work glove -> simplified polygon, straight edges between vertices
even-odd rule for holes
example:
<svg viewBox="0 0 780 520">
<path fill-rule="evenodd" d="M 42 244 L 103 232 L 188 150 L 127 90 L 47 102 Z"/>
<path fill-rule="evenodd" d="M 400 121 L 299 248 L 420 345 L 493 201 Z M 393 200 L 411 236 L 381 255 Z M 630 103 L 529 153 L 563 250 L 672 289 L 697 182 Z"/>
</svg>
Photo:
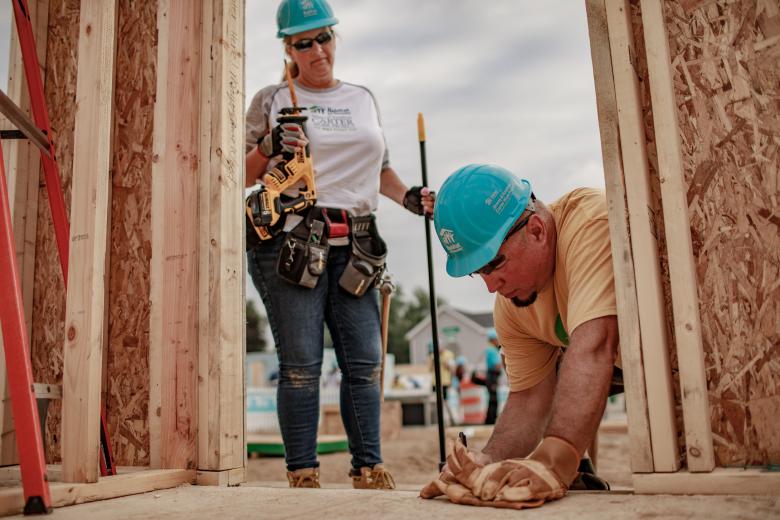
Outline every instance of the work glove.
<svg viewBox="0 0 780 520">
<path fill-rule="evenodd" d="M 270 133 L 266 134 L 258 139 L 257 144 L 260 151 L 265 157 L 272 157 L 285 152 L 293 154 L 297 149 L 304 148 L 309 142 L 301 125 L 296 123 L 288 122 L 277 125 Z"/>
<path fill-rule="evenodd" d="M 525 459 L 512 459 L 503 462 L 501 467 L 493 472 L 479 491 L 480 498 L 484 500 L 508 501 L 513 503 L 531 501 L 548 501 L 563 497 L 576 476 L 580 458 L 578 450 L 569 442 L 561 438 L 550 436 L 544 438 L 534 451 Z"/>
<path fill-rule="evenodd" d="M 409 211 L 418 215 L 426 214 L 430 218 L 433 213 L 433 206 L 435 202 L 435 192 L 428 190 L 428 188 L 420 186 L 414 186 L 405 193 L 403 200 L 403 206 Z M 426 208 L 425 202 L 429 202 L 430 208 Z"/>
<path fill-rule="evenodd" d="M 456 441 L 455 447 L 447 460 L 447 464 L 439 477 L 424 487 L 420 493 L 421 498 L 431 499 L 444 494 L 452 503 L 464 505 L 481 506 L 519 509 L 537 507 L 543 504 L 544 500 L 518 502 L 511 502 L 504 500 L 483 500 L 476 495 L 470 486 L 480 488 L 491 476 L 493 472 L 502 467 L 503 461 L 486 465 L 476 463 L 474 453 L 467 450 L 464 444 Z"/>
<path fill-rule="evenodd" d="M 444 494 L 454 503 L 516 509 L 539 507 L 546 501 L 557 499 L 565 495 L 569 485 L 576 475 L 579 461 L 579 452 L 567 441 L 554 437 L 546 437 L 527 459 L 511 459 L 486 465 L 477 463 L 473 455 L 462 444 L 456 443 L 448 461 L 447 470 L 421 491 L 422 498 L 431 498 Z"/>
</svg>

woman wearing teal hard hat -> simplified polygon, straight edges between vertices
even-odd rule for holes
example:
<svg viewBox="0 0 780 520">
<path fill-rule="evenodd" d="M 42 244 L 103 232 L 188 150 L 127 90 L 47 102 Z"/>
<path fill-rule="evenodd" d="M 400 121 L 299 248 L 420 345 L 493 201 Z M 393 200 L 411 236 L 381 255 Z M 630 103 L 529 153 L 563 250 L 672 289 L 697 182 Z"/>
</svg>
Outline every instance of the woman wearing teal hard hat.
<svg viewBox="0 0 780 520">
<path fill-rule="evenodd" d="M 246 115 L 246 187 L 256 187 L 279 208 L 297 199 L 298 189 L 288 189 L 274 196 L 268 170 L 280 171 L 303 151 L 311 157 L 317 205 L 304 205 L 278 220 L 276 228 L 267 227 L 263 239 L 255 221 L 247 221 L 247 252 L 249 273 L 265 304 L 280 364 L 277 401 L 290 487 L 319 487 L 319 465 L 316 452 L 324 324 L 330 330 L 341 371 L 340 406 L 352 456 L 350 475 L 356 488 L 393 489 L 393 479 L 382 464 L 380 445 L 380 382 L 381 350 L 377 284 L 383 272 L 386 246 L 379 236 L 373 216 L 380 192 L 416 214 L 432 213 L 433 200 L 424 187 L 408 188 L 391 167 L 376 100 L 368 88 L 338 80 L 334 75 L 336 40 L 333 28 L 338 22 L 327 0 L 282 0 L 277 11 L 278 38 L 282 38 L 294 89 L 286 81 L 263 88 L 253 97 Z M 284 110 L 294 106 L 296 101 L 304 117 L 281 119 Z"/>
</svg>

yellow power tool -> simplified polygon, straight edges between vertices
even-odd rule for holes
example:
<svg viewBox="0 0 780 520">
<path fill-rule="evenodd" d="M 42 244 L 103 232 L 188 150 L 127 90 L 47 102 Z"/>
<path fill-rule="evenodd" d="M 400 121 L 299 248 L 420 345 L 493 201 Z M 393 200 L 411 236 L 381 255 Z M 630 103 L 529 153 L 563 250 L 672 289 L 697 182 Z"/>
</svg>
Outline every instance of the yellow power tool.
<svg viewBox="0 0 780 520">
<path fill-rule="evenodd" d="M 246 214 L 261 241 L 269 239 L 282 232 L 287 215 L 291 213 L 299 213 L 316 203 L 316 193 L 313 164 L 308 143 L 305 149 L 293 153 L 283 152 L 281 161 L 262 176 L 263 184 L 246 198 Z M 308 117 L 300 114 L 303 109 L 298 107 L 292 79 L 285 63 L 285 68 L 293 106 L 282 108 L 276 124 L 295 123 L 302 127 Z M 286 190 L 294 187 L 299 184 L 297 197 L 290 197 L 282 193 Z"/>
</svg>

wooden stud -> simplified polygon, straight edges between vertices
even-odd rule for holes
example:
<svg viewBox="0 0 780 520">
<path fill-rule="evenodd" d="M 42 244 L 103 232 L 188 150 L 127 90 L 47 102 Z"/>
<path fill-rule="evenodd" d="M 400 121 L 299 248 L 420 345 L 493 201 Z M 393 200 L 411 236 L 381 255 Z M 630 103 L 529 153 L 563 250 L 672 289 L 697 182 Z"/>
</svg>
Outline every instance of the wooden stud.
<svg viewBox="0 0 780 520">
<path fill-rule="evenodd" d="M 715 468 L 711 473 L 690 473 L 686 470 L 673 473 L 638 474 L 633 475 L 634 493 L 641 494 L 707 495 L 780 495 L 780 472 L 757 469 L 725 468 Z"/>
<path fill-rule="evenodd" d="M 660 0 L 642 0 L 641 7 L 647 53 L 648 70 L 656 138 L 671 285 L 686 442 L 687 464 L 691 472 L 709 472 L 715 467 L 711 427 L 709 420 L 710 411 L 705 370 L 696 276 L 692 246 L 685 182 L 672 77 L 669 47 L 663 16 L 663 8 Z"/>
<path fill-rule="evenodd" d="M 648 408 L 642 357 L 639 316 L 635 282 L 634 263 L 629 235 L 618 128 L 618 117 L 607 28 L 607 20 L 604 0 L 586 0 L 586 4 L 601 142 L 609 216 L 610 236 L 611 240 L 620 336 L 620 350 L 625 383 L 630 442 L 631 467 L 634 472 L 652 472 L 654 468 L 648 417 Z"/>
<path fill-rule="evenodd" d="M 31 320 L 32 314 L 39 185 L 40 155 L 39 149 L 27 140 L 13 140 L 2 144 L 8 152 L 8 177 L 17 261 L 20 274 L 28 337 L 32 338 Z M 5 378 L 5 357 L 0 355 L 0 433 L 0 464 L 12 464 L 17 461 L 15 436 Z M 28 88 L 25 77 L 20 45 L 14 24 L 11 30 L 11 49 L 8 73 L 8 96 L 31 118 Z M 32 0 L 28 3 L 39 62 L 45 64 L 49 0 Z M 45 68 L 41 67 L 40 73 L 45 80 Z M 2 337 L 0 337 L 0 349 L 2 346 Z"/>
<path fill-rule="evenodd" d="M 654 466 L 654 472 L 676 471 L 681 467 L 675 413 L 675 402 L 667 336 L 665 308 L 659 256 L 659 248 L 651 204 L 650 177 L 638 78 L 631 59 L 636 55 L 632 39 L 628 0 L 606 0 L 609 40 L 612 60 L 620 135 L 620 149 L 622 154 L 635 273 L 642 350 Z"/>
<path fill-rule="evenodd" d="M 173 488 L 186 483 L 193 483 L 195 479 L 195 470 L 146 470 L 100 478 L 96 483 L 82 484 L 74 484 L 56 483 L 50 484 L 52 504 L 55 508 L 143 493 L 157 490 Z M 24 504 L 24 494 L 21 486 L 0 491 L 0 515 L 21 514 Z"/>
<path fill-rule="evenodd" d="M 243 111 L 244 57 L 244 0 L 203 0 L 204 26 L 202 79 L 203 97 L 201 104 L 201 146 L 203 161 L 200 182 L 200 275 L 199 298 L 200 303 L 199 358 L 199 470 L 218 471 L 244 467 L 246 456 L 244 437 L 245 426 L 244 383 L 245 319 L 244 286 L 244 216 L 235 209 L 243 206 L 244 180 L 244 115 Z"/>
<path fill-rule="evenodd" d="M 63 476 L 66 482 L 96 482 L 98 478 L 99 422 L 102 359 L 105 337 L 105 303 L 110 185 L 110 168 L 112 153 L 112 116 L 117 0 L 82 0 L 80 16 L 74 145 L 72 202 L 70 237 L 70 255 L 66 312 L 66 336 L 64 353 L 62 442 Z"/>
<path fill-rule="evenodd" d="M 202 7 L 200 2 L 183 2 L 160 0 L 158 6 L 158 38 L 157 93 L 155 108 L 153 146 L 155 159 L 152 169 L 152 256 L 150 274 L 151 321 L 150 328 L 150 463 L 155 468 L 196 468 L 198 423 L 197 413 L 198 313 L 198 180 L 201 163 L 208 158 L 201 156 L 199 119 L 202 24 Z"/>
<path fill-rule="evenodd" d="M 244 467 L 241 467 L 222 471 L 197 471 L 196 480 L 196 485 L 222 486 L 237 486 L 246 481 L 245 474 L 246 472 Z"/>
</svg>

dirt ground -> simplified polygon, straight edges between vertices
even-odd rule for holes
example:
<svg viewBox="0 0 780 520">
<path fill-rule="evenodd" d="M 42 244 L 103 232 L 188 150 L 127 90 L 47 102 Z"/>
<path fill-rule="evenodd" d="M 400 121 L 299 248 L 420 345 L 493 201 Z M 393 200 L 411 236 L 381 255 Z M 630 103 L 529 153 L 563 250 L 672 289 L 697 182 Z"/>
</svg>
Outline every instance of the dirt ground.
<svg viewBox="0 0 780 520">
<path fill-rule="evenodd" d="M 439 457 L 438 432 L 436 426 L 431 427 L 407 427 L 403 428 L 399 439 L 382 443 L 382 452 L 385 465 L 394 477 L 396 483 L 406 488 L 413 486 L 422 486 L 436 477 Z M 598 470 L 599 475 L 610 483 L 614 489 L 631 488 L 631 475 L 629 463 L 628 438 L 627 434 L 601 433 L 599 437 Z M 283 457 L 249 458 L 247 472 L 247 482 L 261 482 L 286 481 L 286 471 Z M 319 455 L 322 486 L 342 484 L 351 484 L 347 474 L 350 467 L 350 456 L 348 452 Z M 489 437 L 490 429 L 485 427 L 462 427 L 469 438 L 469 445 L 478 448 L 482 447 Z M 447 429 L 447 437 L 454 437 L 460 429 Z"/>
</svg>

